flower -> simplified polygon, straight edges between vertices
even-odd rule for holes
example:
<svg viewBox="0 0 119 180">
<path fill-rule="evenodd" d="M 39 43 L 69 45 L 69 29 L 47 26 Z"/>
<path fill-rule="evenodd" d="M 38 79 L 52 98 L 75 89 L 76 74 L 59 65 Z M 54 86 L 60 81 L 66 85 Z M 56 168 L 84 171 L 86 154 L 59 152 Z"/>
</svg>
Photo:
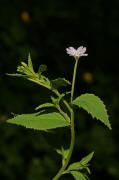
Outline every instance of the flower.
<svg viewBox="0 0 119 180">
<path fill-rule="evenodd" d="M 76 49 L 72 47 L 66 48 L 66 51 L 69 56 L 73 56 L 74 58 L 78 59 L 82 56 L 88 56 L 88 54 L 85 54 L 86 50 L 86 47 L 81 46 L 77 49 Z"/>
</svg>

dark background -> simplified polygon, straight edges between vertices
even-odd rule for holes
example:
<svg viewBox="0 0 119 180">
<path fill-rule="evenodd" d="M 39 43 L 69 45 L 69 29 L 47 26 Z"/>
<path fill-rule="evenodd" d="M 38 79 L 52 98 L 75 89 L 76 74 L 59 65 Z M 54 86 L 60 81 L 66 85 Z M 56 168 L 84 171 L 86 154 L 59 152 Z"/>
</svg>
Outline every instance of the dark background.
<svg viewBox="0 0 119 180">
<path fill-rule="evenodd" d="M 74 61 L 72 57 L 68 57 L 65 50 L 67 47 L 72 46 L 76 48 L 82 45 L 87 47 L 87 52 L 90 56 L 81 58 L 78 68 L 75 95 L 77 96 L 83 93 L 93 93 L 100 97 L 105 103 L 108 110 L 109 118 L 112 125 L 112 131 L 110 131 L 102 124 L 98 121 L 94 120 L 85 112 L 81 110 L 76 113 L 76 143 L 72 159 L 73 162 L 79 160 L 84 156 L 93 151 L 96 152 L 91 164 L 92 175 L 91 173 L 91 180 L 107 179 L 110 180 L 119 180 L 119 107 L 118 102 L 119 96 L 118 89 L 119 69 L 118 64 L 119 56 L 118 52 L 119 28 L 119 0 L 110 1 L 106 0 L 68 0 L 60 1 L 52 0 L 42 1 L 0 0 L 0 180 L 14 180 L 18 179 L 35 180 L 51 180 L 60 166 L 60 156 L 55 153 L 55 145 L 64 143 L 69 146 L 69 131 L 62 129 L 55 130 L 48 134 L 41 132 L 29 130 L 21 127 L 12 126 L 4 122 L 11 116 L 11 112 L 18 113 L 30 113 L 34 112 L 34 108 L 41 103 L 50 102 L 50 92 L 41 87 L 21 79 L 12 78 L 5 75 L 8 73 L 12 73 L 16 72 L 16 67 L 23 61 L 27 62 L 27 56 L 29 51 L 31 52 L 32 60 L 37 71 L 39 64 L 47 64 L 48 68 L 47 74 L 51 79 L 59 77 L 64 77 L 71 81 L 73 69 Z M 65 176 L 60 179 L 74 179 L 70 176 Z M 51 139 L 53 143 L 51 145 Z"/>
</svg>

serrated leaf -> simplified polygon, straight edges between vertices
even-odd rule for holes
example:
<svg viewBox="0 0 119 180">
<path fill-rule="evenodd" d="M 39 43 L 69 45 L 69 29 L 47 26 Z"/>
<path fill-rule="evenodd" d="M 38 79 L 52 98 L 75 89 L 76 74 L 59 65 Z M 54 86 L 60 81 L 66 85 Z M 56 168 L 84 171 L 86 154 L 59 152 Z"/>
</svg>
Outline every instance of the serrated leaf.
<svg viewBox="0 0 119 180">
<path fill-rule="evenodd" d="M 42 104 L 35 108 L 35 110 L 40 110 L 38 109 L 44 108 L 55 107 L 54 104 L 50 103 L 44 103 L 46 104 Z"/>
<path fill-rule="evenodd" d="M 70 172 L 76 180 L 86 180 L 85 176 L 80 172 L 78 171 L 72 171 Z"/>
<path fill-rule="evenodd" d="M 94 152 L 91 152 L 90 154 L 81 159 L 80 163 L 83 165 L 85 165 L 90 161 L 91 161 L 92 158 L 94 154 Z"/>
<path fill-rule="evenodd" d="M 29 52 L 28 59 L 28 66 L 33 72 L 33 66 L 30 54 Z"/>
<path fill-rule="evenodd" d="M 59 87 L 66 86 L 71 84 L 69 81 L 64 78 L 58 78 L 54 80 L 51 80 L 51 85 L 52 89 L 58 89 Z"/>
<path fill-rule="evenodd" d="M 17 116 L 13 118 L 8 120 L 7 122 L 9 123 L 23 126 L 27 128 L 31 128 L 37 130 L 45 130 L 52 129 L 60 127 L 64 127 L 69 126 L 69 123 L 58 113 L 57 112 L 47 113 L 47 111 L 44 111 L 44 113 L 39 113 L 41 114 L 36 113 L 32 114 L 27 114 L 17 115 Z"/>
<path fill-rule="evenodd" d="M 97 119 L 104 123 L 110 130 L 111 128 L 111 126 L 109 121 L 107 112 L 105 106 L 99 97 L 96 96 L 92 94 L 84 94 L 80 96 L 73 101 L 73 104 L 78 106 L 79 107 L 83 108 L 85 110 L 92 115 L 92 117 Z"/>
</svg>

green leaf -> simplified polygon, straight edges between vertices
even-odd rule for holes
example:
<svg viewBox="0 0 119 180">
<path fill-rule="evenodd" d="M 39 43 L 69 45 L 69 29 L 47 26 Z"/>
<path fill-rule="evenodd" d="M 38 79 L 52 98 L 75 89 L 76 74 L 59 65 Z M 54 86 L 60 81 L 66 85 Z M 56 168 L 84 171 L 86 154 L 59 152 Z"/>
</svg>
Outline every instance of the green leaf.
<svg viewBox="0 0 119 180">
<path fill-rule="evenodd" d="M 92 158 L 94 154 L 94 152 L 91 152 L 90 154 L 81 159 L 80 163 L 83 165 L 85 165 L 90 161 L 91 161 Z"/>
<path fill-rule="evenodd" d="M 67 95 L 71 93 L 70 91 L 68 92 L 67 92 L 60 94 L 61 95 L 57 98 L 58 100 L 59 103 L 62 99 L 63 98 Z"/>
<path fill-rule="evenodd" d="M 56 152 L 61 155 L 62 155 L 62 150 L 60 149 L 56 149 Z"/>
<path fill-rule="evenodd" d="M 21 62 L 22 66 L 26 68 L 28 68 L 27 64 L 25 62 Z"/>
<path fill-rule="evenodd" d="M 19 77 L 26 78 L 29 76 L 25 75 L 19 74 L 15 73 L 17 74 L 6 74 L 9 76 Z"/>
<path fill-rule="evenodd" d="M 17 116 L 13 118 L 8 120 L 7 122 L 9 123 L 23 126 L 27 128 L 31 128 L 37 130 L 45 130 L 52 129 L 56 128 L 61 127 L 69 126 L 69 123 L 58 113 L 57 112 L 47 113 L 47 111 L 44 111 L 39 114 L 37 113 L 31 114 L 27 114 L 17 115 Z"/>
<path fill-rule="evenodd" d="M 89 168 L 90 167 L 85 167 L 85 168 L 90 175 L 91 173 L 91 172 Z"/>
<path fill-rule="evenodd" d="M 47 66 L 45 65 L 40 65 L 39 69 L 38 70 L 38 74 L 40 75 L 45 71 L 47 70 Z"/>
<path fill-rule="evenodd" d="M 54 104 L 50 103 L 44 103 L 46 104 L 42 104 L 35 108 L 35 110 L 40 110 L 38 109 L 44 108 L 55 107 Z"/>
<path fill-rule="evenodd" d="M 85 167 L 79 162 L 74 162 L 76 163 L 72 163 L 71 166 L 70 164 L 67 170 L 69 171 L 74 170 L 81 170 Z"/>
<path fill-rule="evenodd" d="M 33 72 L 33 66 L 30 54 L 29 52 L 28 59 L 28 66 Z"/>
<path fill-rule="evenodd" d="M 76 180 L 86 180 L 85 176 L 80 172 L 78 171 L 72 171 L 70 172 Z"/>
<path fill-rule="evenodd" d="M 56 149 L 56 152 L 61 155 L 62 155 L 63 159 L 66 159 L 69 152 L 69 149 L 64 149 L 63 147 L 60 149 Z"/>
<path fill-rule="evenodd" d="M 21 62 L 22 65 L 17 67 L 17 72 L 19 72 L 29 76 L 33 76 L 33 70 L 29 68 L 27 64 L 23 62 Z"/>
<path fill-rule="evenodd" d="M 56 152 L 62 156 L 62 164 L 64 164 L 69 152 L 69 149 L 64 149 L 63 147 L 60 149 L 56 149 Z"/>
<path fill-rule="evenodd" d="M 69 151 L 69 149 L 64 149 L 63 147 L 62 153 L 63 159 L 66 159 L 68 155 Z"/>
<path fill-rule="evenodd" d="M 73 170 L 80 170 L 85 169 L 89 172 L 90 171 L 88 167 L 87 168 L 87 163 L 91 160 L 94 154 L 94 152 L 91 153 L 83 158 L 82 158 L 80 162 L 76 162 L 71 164 L 68 168 L 67 170 L 69 171 L 70 169 L 70 171 Z"/>
<path fill-rule="evenodd" d="M 59 104 L 59 100 L 58 102 L 59 98 L 55 98 L 52 96 L 51 95 L 51 99 L 54 105 L 58 105 Z"/>
<path fill-rule="evenodd" d="M 51 80 L 51 85 L 52 89 L 58 89 L 59 87 L 66 86 L 71 84 L 69 81 L 64 78 L 58 78 L 54 80 Z"/>
<path fill-rule="evenodd" d="M 26 68 L 23 66 L 18 66 L 17 68 L 17 72 L 23 73 L 26 74 Z"/>
<path fill-rule="evenodd" d="M 91 172 L 89 168 L 89 167 L 82 165 L 80 162 L 76 162 L 76 163 L 71 164 L 67 170 L 66 172 L 75 171 L 80 171 L 85 169 L 90 175 L 91 173 Z"/>
<path fill-rule="evenodd" d="M 105 106 L 101 100 L 100 99 L 100 98 L 92 94 L 84 94 L 80 96 L 73 101 L 73 104 L 78 106 L 79 107 L 83 108 L 85 110 L 92 115 L 93 118 L 96 118 L 102 122 L 110 129 L 111 129 L 111 126 L 109 121 L 107 112 Z"/>
</svg>

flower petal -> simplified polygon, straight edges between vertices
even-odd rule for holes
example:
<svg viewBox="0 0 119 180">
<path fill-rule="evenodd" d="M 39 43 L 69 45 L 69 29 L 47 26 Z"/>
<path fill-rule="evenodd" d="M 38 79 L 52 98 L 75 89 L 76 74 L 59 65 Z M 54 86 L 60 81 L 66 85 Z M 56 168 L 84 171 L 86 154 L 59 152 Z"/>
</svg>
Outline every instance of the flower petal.
<svg viewBox="0 0 119 180">
<path fill-rule="evenodd" d="M 85 54 L 86 50 L 86 47 L 80 46 L 76 51 L 76 49 L 72 47 L 66 48 L 67 53 L 69 56 L 78 57 L 78 58 L 82 56 L 86 56 L 89 54 Z"/>
</svg>

